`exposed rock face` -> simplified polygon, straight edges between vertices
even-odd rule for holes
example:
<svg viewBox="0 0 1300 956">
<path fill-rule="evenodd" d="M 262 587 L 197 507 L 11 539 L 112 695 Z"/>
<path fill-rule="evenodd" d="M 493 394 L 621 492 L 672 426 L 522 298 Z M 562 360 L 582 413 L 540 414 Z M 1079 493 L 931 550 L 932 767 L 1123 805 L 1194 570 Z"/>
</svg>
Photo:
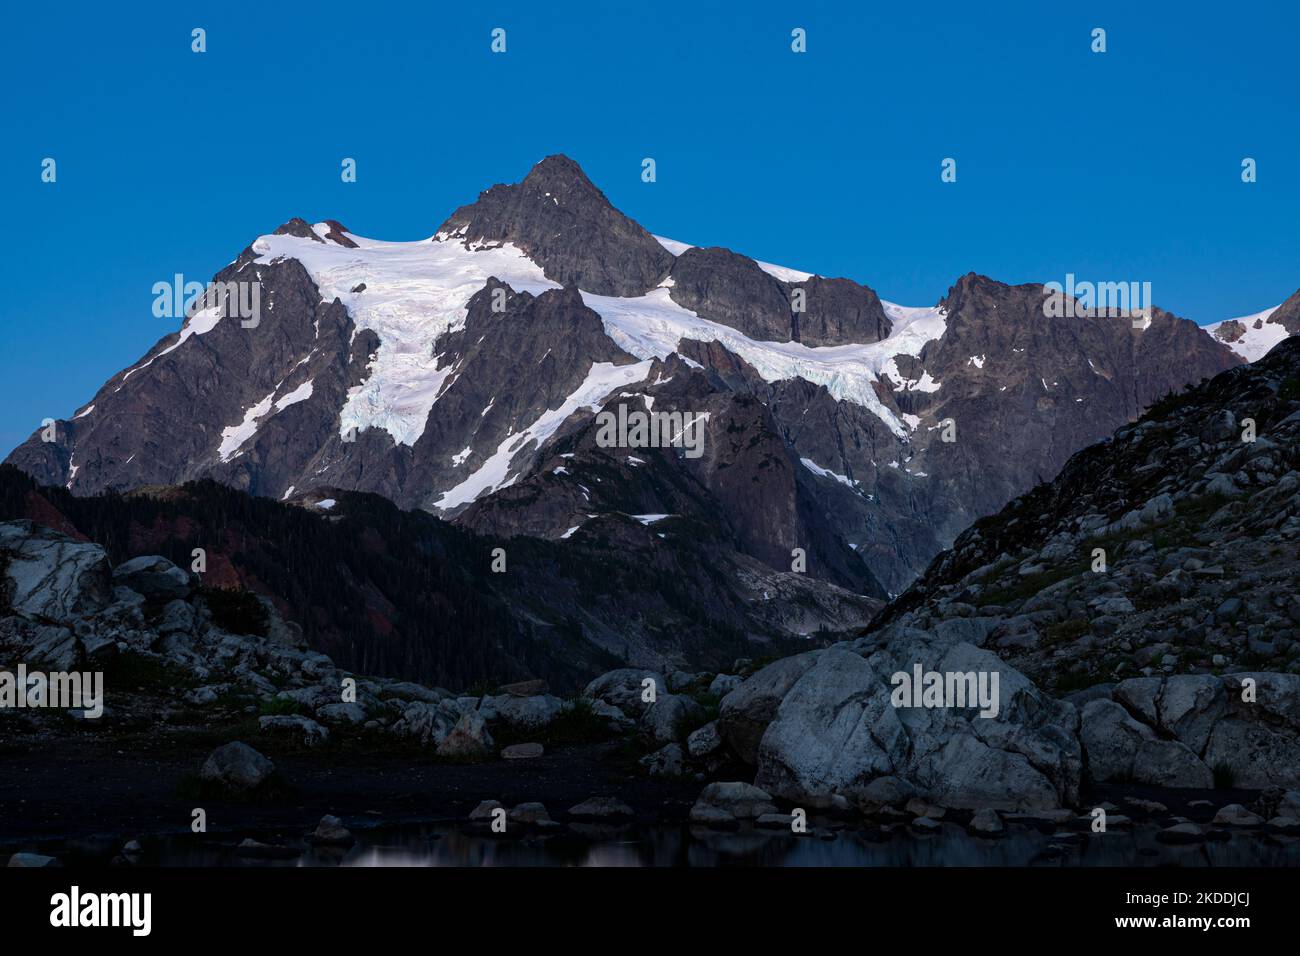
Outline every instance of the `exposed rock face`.
<svg viewBox="0 0 1300 956">
<path fill-rule="evenodd" d="M 7 558 L 4 570 L 8 586 L 5 604 L 15 612 L 36 620 L 69 625 L 104 608 L 112 598 L 110 569 L 104 550 L 97 545 L 70 540 L 67 536 L 29 521 L 0 524 L 0 546 Z"/>
<path fill-rule="evenodd" d="M 168 601 L 185 599 L 190 593 L 193 586 L 188 574 L 163 557 L 155 555 L 136 558 L 119 565 L 113 572 L 113 584 L 127 587 L 149 600 Z"/>
<path fill-rule="evenodd" d="M 1081 739 L 1087 758 L 1090 775 L 1098 782 L 1131 781 L 1155 786 L 1207 788 L 1213 786 L 1213 776 L 1193 751 L 1179 741 L 1159 738 L 1151 728 L 1130 717 L 1120 705 L 1108 700 L 1094 700 L 1085 706 L 1082 715 Z"/>
<path fill-rule="evenodd" d="M 793 320 L 787 290 L 783 284 L 765 272 L 751 259 L 721 248 L 691 248 L 682 253 L 672 265 L 670 295 L 673 301 L 705 318 L 737 329 L 754 339 L 783 342 L 792 340 Z"/>
<path fill-rule="evenodd" d="M 1225 372 L 1206 384 L 1158 404 L 1137 423 L 1075 456 L 1060 475 L 964 533 L 915 586 L 872 624 L 876 629 L 892 622 L 958 630 L 997 651 L 1020 670 L 1059 693 L 1134 676 L 1159 677 L 1188 671 L 1204 675 L 1256 670 L 1300 673 L 1300 608 L 1294 598 L 1300 569 L 1294 555 L 1300 524 L 1300 342 L 1287 339 L 1259 362 Z M 1188 743 L 1201 756 L 1210 716 L 1182 701 L 1178 706 L 1203 722 Z M 1155 718 L 1121 699 L 1134 716 L 1154 726 Z"/>
<path fill-rule="evenodd" d="M 815 276 L 807 280 L 789 284 L 790 290 L 803 289 L 805 310 L 794 315 L 793 339 L 811 347 L 833 346 L 848 343 L 876 342 L 885 339 L 891 330 L 891 323 L 877 294 L 871 289 L 847 279 Z"/>
<path fill-rule="evenodd" d="M 672 266 L 672 256 L 651 235 L 613 208 L 576 163 L 562 155 L 544 158 L 518 185 L 497 185 L 481 194 L 476 203 L 460 208 L 439 227 L 438 234 L 470 244 L 511 242 L 542 267 L 547 277 L 566 286 L 576 286 L 603 295 L 639 295 L 656 285 Z"/>
<path fill-rule="evenodd" d="M 1110 691 L 1112 700 L 1097 699 L 1086 705 L 1083 712 L 1083 741 L 1091 774 L 1097 780 L 1120 778 L 1158 785 L 1210 788 L 1219 778 L 1236 786 L 1259 789 L 1275 786 L 1294 786 L 1300 777 L 1300 674 L 1241 673 L 1218 677 L 1207 675 L 1178 675 L 1162 678 L 1136 678 L 1121 682 Z"/>
<path fill-rule="evenodd" d="M 756 751 L 756 784 L 774 795 L 814 805 L 828 805 L 838 798 L 865 805 L 877 802 L 870 785 L 883 778 L 891 778 L 940 806 L 1023 810 L 1055 807 L 1077 799 L 1081 768 L 1075 708 L 1050 699 L 995 656 L 967 644 L 903 628 L 882 648 L 870 643 L 818 651 L 776 663 L 757 673 L 724 700 L 719 727 L 730 746 L 743 758 L 748 754 L 754 730 L 779 693 L 779 703 L 764 729 Z M 895 706 L 891 677 L 900 671 L 910 674 L 916 664 L 926 671 L 999 674 L 999 709 L 994 717 L 975 716 L 979 706 L 927 708 Z"/>
</svg>

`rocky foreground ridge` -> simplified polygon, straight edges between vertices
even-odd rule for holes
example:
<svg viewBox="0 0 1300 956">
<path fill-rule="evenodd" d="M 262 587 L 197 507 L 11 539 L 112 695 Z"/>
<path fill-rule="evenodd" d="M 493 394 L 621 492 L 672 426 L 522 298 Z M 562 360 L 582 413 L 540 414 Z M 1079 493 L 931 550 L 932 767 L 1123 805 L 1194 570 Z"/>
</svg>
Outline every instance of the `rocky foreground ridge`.
<svg viewBox="0 0 1300 956">
<path fill-rule="evenodd" d="M 794 809 L 932 828 L 940 818 L 966 820 L 977 832 L 997 832 L 1006 824 L 1036 820 L 1064 826 L 1100 804 L 1119 826 L 1132 814 L 1162 816 L 1157 804 L 1137 800 L 1119 807 L 1097 797 L 1099 787 L 1129 784 L 1254 794 L 1251 810 L 1233 803 L 1221 821 L 1293 830 L 1299 806 L 1300 744 L 1300 675 L 1256 670 L 1136 677 L 1060 700 L 1002 659 L 956 617 L 922 628 L 898 619 L 858 640 L 779 659 L 763 666 L 739 660 L 728 674 L 617 669 L 590 682 L 579 696 L 562 700 L 539 682 L 524 682 L 485 693 L 458 693 L 401 680 L 356 675 L 306 647 L 297 624 L 282 619 L 272 602 L 244 592 L 213 592 L 162 556 L 144 555 L 111 567 L 102 548 L 28 521 L 0 523 L 4 586 L 0 622 L 0 664 L 100 670 L 108 675 L 103 723 L 62 712 L 0 709 L 4 737 L 35 743 L 47 735 L 112 733 L 118 726 L 151 727 L 159 736 L 194 725 L 238 728 L 239 736 L 201 762 L 200 780 L 209 789 L 256 792 L 275 778 L 275 765 L 256 749 L 292 748 L 317 753 L 326 761 L 342 746 L 405 749 L 425 761 L 531 760 L 561 731 L 621 740 L 642 757 L 633 772 L 706 784 L 690 816 L 706 826 L 787 825 Z M 1000 692 L 996 716 L 982 718 L 975 707 L 896 707 L 890 677 L 918 666 L 926 671 L 998 674 Z M 1196 839 L 1197 824 L 1172 817 L 1169 840 Z M 549 817 L 526 806 L 509 818 L 532 826 Z"/>
<path fill-rule="evenodd" d="M 738 661 L 725 673 L 616 668 L 565 700 L 533 681 L 473 694 L 352 673 L 308 646 L 270 600 L 245 592 L 206 588 L 162 555 L 142 555 L 111 566 L 102 547 L 30 521 L 0 523 L 0 664 L 103 670 L 108 674 L 106 721 L 168 727 L 198 722 L 228 728 L 262 746 L 284 742 L 322 754 L 351 740 L 371 749 L 413 747 L 422 760 L 532 759 L 563 731 L 621 740 L 639 759 L 633 773 L 706 783 L 690 818 L 709 827 L 782 820 L 794 809 L 899 821 L 923 830 L 941 818 L 963 820 L 984 833 L 1027 818 L 1059 825 L 1086 818 L 1095 807 L 1154 815 L 1172 842 L 1206 838 L 1199 824 L 1143 797 L 1112 804 L 1108 795 L 1132 786 L 1197 796 L 1222 826 L 1267 826 L 1282 834 L 1300 827 L 1300 667 L 1298 663 L 1296 534 L 1300 533 L 1300 342 L 1289 341 L 1262 360 L 1160 403 L 1139 421 L 1073 458 L 1059 477 L 973 527 L 860 637 L 767 662 Z M 919 672 L 997 677 L 996 706 L 897 699 L 895 675 Z M 203 764 L 204 783 L 255 790 L 274 769 L 246 740 L 232 740 Z M 85 732 L 86 723 L 57 712 L 0 710 L 6 737 Z"/>
</svg>

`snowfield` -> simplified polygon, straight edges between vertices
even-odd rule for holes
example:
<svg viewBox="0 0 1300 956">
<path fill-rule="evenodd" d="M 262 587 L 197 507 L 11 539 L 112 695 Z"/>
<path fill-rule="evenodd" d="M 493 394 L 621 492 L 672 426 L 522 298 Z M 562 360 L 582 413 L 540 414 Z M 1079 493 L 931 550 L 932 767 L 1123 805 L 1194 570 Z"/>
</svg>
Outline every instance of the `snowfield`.
<svg viewBox="0 0 1300 956">
<path fill-rule="evenodd" d="M 464 327 L 469 299 L 493 276 L 517 290 L 537 294 L 560 286 L 545 277 L 541 268 L 512 245 L 467 247 L 461 240 L 441 235 L 415 242 L 385 242 L 348 234 L 358 248 L 287 235 L 266 235 L 255 240 L 256 264 L 268 264 L 284 257 L 298 260 L 313 278 L 326 302 L 339 298 L 359 329 L 374 330 L 380 341 L 362 384 L 350 389 L 338 423 L 340 434 L 371 428 L 384 429 L 398 444 L 414 445 L 453 369 L 439 369 L 434 344 L 441 335 Z M 918 356 L 925 344 L 943 336 L 947 319 L 941 307 L 915 308 L 882 302 L 893 327 L 889 336 L 881 342 L 812 348 L 796 342 L 757 341 L 726 325 L 710 321 L 672 302 L 669 281 L 641 297 L 612 297 L 581 291 L 585 303 L 601 316 L 609 338 L 640 361 L 626 366 L 595 364 L 582 385 L 557 408 L 547 411 L 537 421 L 508 437 L 474 473 L 443 493 L 436 506 L 444 510 L 459 507 L 514 481 L 510 466 L 520 451 L 543 444 L 568 416 L 581 409 L 596 410 L 607 394 L 644 382 L 652 359 L 666 359 L 684 339 L 719 343 L 749 363 L 767 382 L 799 378 L 824 387 L 835 399 L 860 405 L 878 416 L 897 437 L 906 438 L 918 423 L 898 417 L 878 399 L 873 385 L 886 375 L 898 389 L 931 392 L 943 387 L 926 372 L 914 381 L 902 376 L 894 360 L 897 355 Z M 259 420 L 273 411 L 271 396 L 247 411 L 243 422 L 226 429 L 219 448 L 223 461 L 256 432 Z M 1231 347 L 1248 358 L 1257 358 L 1286 334 L 1280 327 L 1264 323 Z M 216 321 L 202 313 L 189 321 L 174 349 L 192 335 L 207 332 Z M 808 279 L 811 274 L 759 262 L 766 272 L 787 282 Z M 691 246 L 665 238 L 655 238 L 676 256 Z M 319 223 L 313 230 L 323 237 L 329 228 Z M 1240 321 L 1266 319 L 1270 311 Z M 970 360 L 982 367 L 984 355 Z M 364 292 L 351 291 L 364 282 Z M 454 464 L 463 464 L 468 450 Z"/>
<path fill-rule="evenodd" d="M 1273 347 L 1288 336 L 1286 328 L 1279 323 L 1269 322 L 1270 316 L 1279 308 L 1276 306 L 1258 313 L 1205 326 L 1205 330 L 1221 341 L 1219 333 L 1220 327 L 1232 322 L 1238 322 L 1247 328 L 1245 332 L 1236 342 L 1223 342 L 1231 349 L 1249 362 L 1255 361 L 1267 354 Z"/>
<path fill-rule="evenodd" d="M 451 371 L 440 368 L 432 347 L 439 336 L 464 326 L 467 302 L 493 275 L 518 290 L 536 294 L 560 286 L 545 277 L 540 268 L 510 244 L 472 249 L 448 236 L 413 242 L 382 242 L 347 233 L 358 249 L 287 235 L 263 235 L 252 245 L 261 265 L 286 257 L 298 260 L 317 283 L 325 302 L 337 297 L 347 308 L 358 328 L 372 329 L 381 340 L 364 383 L 351 389 L 340 419 L 340 432 L 381 427 L 400 444 L 413 445 L 423 432 L 428 415 Z M 888 373 L 901 386 L 933 391 L 939 384 L 926 379 L 910 384 L 899 375 L 891 360 L 895 354 L 917 355 L 925 343 L 944 334 L 942 310 L 883 304 L 895 328 L 889 338 L 878 343 L 812 348 L 793 342 L 759 342 L 725 325 L 706 320 L 673 302 L 665 286 L 640 297 L 623 298 L 582 293 L 585 303 L 600 315 L 612 340 L 638 359 L 667 358 L 683 338 L 718 342 L 748 361 L 768 382 L 800 378 L 825 387 L 834 398 L 862 405 L 880 417 L 897 436 L 906 436 L 909 428 L 878 400 L 872 384 Z M 797 281 L 810 274 L 761 264 L 779 278 Z M 591 404 L 587 383 L 565 405 Z M 661 238 L 666 248 L 679 253 L 690 247 Z M 472 488 L 468 486 L 445 500 L 457 501 Z M 361 294 L 350 291 L 364 282 Z M 318 223 L 317 235 L 328 230 Z"/>
</svg>

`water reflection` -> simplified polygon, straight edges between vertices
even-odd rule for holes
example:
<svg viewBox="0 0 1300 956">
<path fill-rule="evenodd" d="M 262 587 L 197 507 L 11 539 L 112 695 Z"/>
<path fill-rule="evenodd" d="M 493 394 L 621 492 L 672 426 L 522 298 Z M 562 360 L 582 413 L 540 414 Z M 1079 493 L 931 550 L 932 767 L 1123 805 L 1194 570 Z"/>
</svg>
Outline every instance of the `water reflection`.
<svg viewBox="0 0 1300 956">
<path fill-rule="evenodd" d="M 917 834 L 904 827 L 888 831 L 843 829 L 830 838 L 751 828 L 728 833 L 681 826 L 607 826 L 583 824 L 566 827 L 554 833 L 505 838 L 451 826 L 406 826 L 355 831 L 359 842 L 349 849 L 310 847 L 295 833 L 261 834 L 256 838 L 277 848 L 251 852 L 232 842 L 216 845 L 183 837 L 153 842 L 141 863 L 184 866 L 509 867 L 556 866 L 616 867 L 739 866 L 891 867 L 1036 866 L 1300 866 L 1300 839 L 1247 831 L 1233 833 L 1230 839 L 1189 846 L 1166 845 L 1156 840 L 1157 827 L 1149 826 L 1103 834 L 1046 834 L 1029 827 L 1013 829 L 996 839 L 973 835 L 957 824 L 944 824 L 935 834 Z"/>
</svg>

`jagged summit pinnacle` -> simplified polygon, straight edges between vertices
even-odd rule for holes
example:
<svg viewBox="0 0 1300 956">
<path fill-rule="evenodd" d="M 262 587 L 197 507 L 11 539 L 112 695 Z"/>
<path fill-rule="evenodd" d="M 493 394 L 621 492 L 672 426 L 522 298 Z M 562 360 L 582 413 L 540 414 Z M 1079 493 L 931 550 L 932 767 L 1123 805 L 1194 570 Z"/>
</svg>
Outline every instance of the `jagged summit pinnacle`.
<svg viewBox="0 0 1300 956">
<path fill-rule="evenodd" d="M 574 285 L 597 294 L 623 296 L 640 295 L 657 285 L 671 266 L 674 257 L 641 226 L 617 210 L 572 159 L 557 153 L 538 162 L 521 182 L 511 185 L 496 185 L 480 194 L 475 202 L 457 209 L 438 229 L 437 238 L 474 243 L 513 243 L 542 267 L 547 277 L 564 285 Z"/>
</svg>

